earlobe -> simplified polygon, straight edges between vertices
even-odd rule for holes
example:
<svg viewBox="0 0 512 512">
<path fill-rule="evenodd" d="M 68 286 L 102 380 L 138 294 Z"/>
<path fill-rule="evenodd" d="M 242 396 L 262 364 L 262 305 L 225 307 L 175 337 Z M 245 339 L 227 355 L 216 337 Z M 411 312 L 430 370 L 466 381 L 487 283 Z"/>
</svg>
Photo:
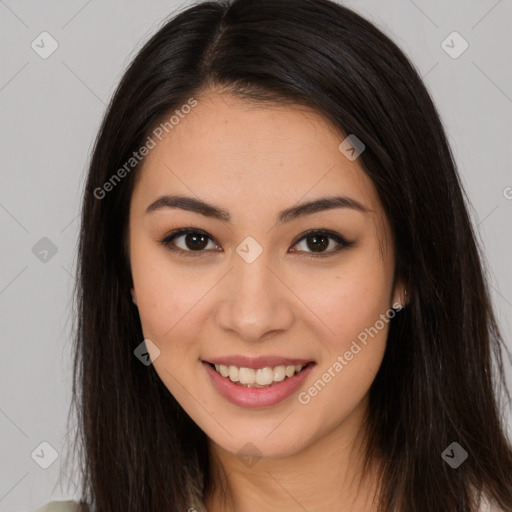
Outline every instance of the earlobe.
<svg viewBox="0 0 512 512">
<path fill-rule="evenodd" d="M 132 302 L 135 304 L 137 304 L 136 300 L 135 291 L 133 287 L 131 290 L 132 300 Z"/>
<path fill-rule="evenodd" d="M 394 309 L 399 310 L 405 307 L 408 303 L 408 294 L 406 288 L 402 285 L 401 284 L 396 287 L 395 292 L 395 298 L 393 302 L 392 307 Z"/>
</svg>

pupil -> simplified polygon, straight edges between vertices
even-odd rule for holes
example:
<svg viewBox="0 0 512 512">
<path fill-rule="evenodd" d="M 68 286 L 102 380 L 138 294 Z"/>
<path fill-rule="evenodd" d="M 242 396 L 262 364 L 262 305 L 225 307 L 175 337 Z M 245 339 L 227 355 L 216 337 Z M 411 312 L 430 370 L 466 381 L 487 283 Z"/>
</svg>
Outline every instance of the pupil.
<svg viewBox="0 0 512 512">
<path fill-rule="evenodd" d="M 207 246 L 207 241 L 206 236 L 199 234 L 190 233 L 186 235 L 185 242 L 188 248 L 192 250 L 200 250 Z"/>
<path fill-rule="evenodd" d="M 307 237 L 308 243 L 308 248 L 314 251 L 321 252 L 321 250 L 325 249 L 327 248 L 329 243 L 328 241 L 328 237 L 325 235 L 311 235 Z M 309 243 L 312 239 L 313 243 Z M 317 250 L 320 249 L 320 251 Z"/>
</svg>

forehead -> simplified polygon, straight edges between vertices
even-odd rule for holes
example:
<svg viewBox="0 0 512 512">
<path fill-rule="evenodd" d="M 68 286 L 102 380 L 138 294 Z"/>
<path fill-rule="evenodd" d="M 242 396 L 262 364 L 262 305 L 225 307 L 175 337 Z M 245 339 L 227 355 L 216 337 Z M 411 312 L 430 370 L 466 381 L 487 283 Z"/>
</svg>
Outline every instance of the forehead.
<svg viewBox="0 0 512 512">
<path fill-rule="evenodd" d="M 154 137 L 156 145 L 146 157 L 138 173 L 133 199 L 148 204 L 158 196 L 174 192 L 187 193 L 221 205 L 234 212 L 242 206 L 247 211 L 277 210 L 299 201 L 328 195 L 341 194 L 351 197 L 378 213 L 379 204 L 373 185 L 356 160 L 351 161 L 340 152 L 339 147 L 345 136 L 316 111 L 299 106 L 251 103 L 226 94 L 211 93 L 197 98 L 197 105 L 164 133 L 160 140 Z"/>
</svg>

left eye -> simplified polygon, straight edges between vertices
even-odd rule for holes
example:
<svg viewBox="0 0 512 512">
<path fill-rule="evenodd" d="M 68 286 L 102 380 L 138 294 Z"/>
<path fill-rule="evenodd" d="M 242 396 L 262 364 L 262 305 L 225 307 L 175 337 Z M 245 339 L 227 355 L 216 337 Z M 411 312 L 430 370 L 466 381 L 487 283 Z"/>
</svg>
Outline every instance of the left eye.
<svg viewBox="0 0 512 512">
<path fill-rule="evenodd" d="M 346 247 L 350 247 L 353 243 L 346 240 L 340 234 L 326 230 L 311 230 L 301 235 L 297 240 L 292 247 L 299 246 L 302 244 L 302 249 L 296 250 L 292 249 L 291 252 L 304 252 L 313 257 L 322 256 L 328 256 L 332 254 L 337 253 Z M 207 249 L 217 250 L 220 246 L 205 232 L 194 229 L 181 229 L 170 234 L 160 241 L 165 247 L 174 252 L 188 256 L 198 256 Z M 182 247 L 175 242 L 182 239 Z M 213 244 L 213 247 L 208 247 L 209 243 Z M 332 241 L 334 241 L 334 248 L 333 246 Z"/>
<path fill-rule="evenodd" d="M 302 243 L 304 248 L 311 250 L 310 256 L 326 256 L 337 253 L 345 247 L 349 247 L 353 243 L 347 241 L 340 234 L 324 230 L 310 230 L 302 236 L 295 245 L 300 246 Z M 309 251 L 301 249 L 304 253 Z M 334 244 L 330 243 L 334 240 Z M 327 251 L 328 248 L 331 249 Z"/>
</svg>

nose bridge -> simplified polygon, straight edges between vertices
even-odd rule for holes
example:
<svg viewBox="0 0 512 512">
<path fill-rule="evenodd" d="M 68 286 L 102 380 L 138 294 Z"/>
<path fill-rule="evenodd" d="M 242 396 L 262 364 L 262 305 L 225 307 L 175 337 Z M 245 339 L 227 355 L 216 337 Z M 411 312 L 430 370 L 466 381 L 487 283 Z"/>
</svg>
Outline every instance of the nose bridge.
<svg viewBox="0 0 512 512">
<path fill-rule="evenodd" d="M 286 330 L 289 326 L 293 319 L 292 305 L 286 292 L 286 288 L 274 274 L 272 270 L 268 251 L 264 251 L 262 246 L 249 236 L 236 249 L 237 254 L 233 254 L 233 268 L 230 274 L 231 285 L 218 312 L 218 322 L 223 329 L 234 331 L 239 337 L 248 341 L 257 341 L 270 331 Z"/>
</svg>

